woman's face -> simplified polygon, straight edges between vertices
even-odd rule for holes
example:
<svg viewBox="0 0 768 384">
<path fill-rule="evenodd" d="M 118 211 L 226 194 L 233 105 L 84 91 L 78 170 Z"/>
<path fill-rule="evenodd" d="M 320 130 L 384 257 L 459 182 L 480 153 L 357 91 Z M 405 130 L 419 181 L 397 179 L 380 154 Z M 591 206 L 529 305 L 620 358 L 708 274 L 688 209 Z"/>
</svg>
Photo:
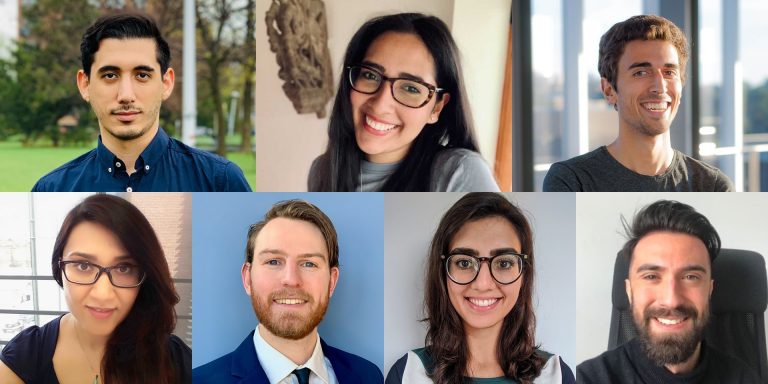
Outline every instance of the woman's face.
<svg viewBox="0 0 768 384">
<path fill-rule="evenodd" d="M 423 129 L 431 129 L 426 124 L 431 124 L 436 122 L 443 107 L 450 97 L 445 93 L 439 102 L 436 93 L 425 106 L 418 108 L 411 108 L 397 102 L 392 95 L 390 81 L 385 81 L 375 94 L 365 94 L 350 89 L 350 100 L 352 109 L 356 141 L 359 148 L 365 153 L 368 160 L 377 163 L 394 163 L 403 159 L 413 141 Z M 440 87 L 436 82 L 436 72 L 433 58 L 422 40 L 416 34 L 393 32 L 386 32 L 375 39 L 366 52 L 363 64 L 376 68 L 385 76 L 389 78 L 409 77 L 418 79 L 429 84 Z"/>
<path fill-rule="evenodd" d="M 120 288 L 113 285 L 104 271 L 95 283 L 90 285 L 83 285 L 72 283 L 62 274 L 62 280 L 66 302 L 70 310 L 80 327 L 94 335 L 107 336 L 123 321 L 130 311 L 137 297 L 140 287 L 128 288 Z M 136 265 L 137 263 L 127 252 L 115 234 L 106 228 L 98 224 L 86 221 L 75 226 L 71 232 L 63 253 L 63 261 L 78 261 L 87 262 L 105 267 L 111 267 L 119 264 Z M 69 268 L 86 268 L 84 264 L 74 264 Z M 112 271 L 116 274 L 117 270 Z"/>
<path fill-rule="evenodd" d="M 480 270 L 474 281 L 466 285 L 460 285 L 447 278 L 448 292 L 451 303 L 463 321 L 465 331 L 469 332 L 483 329 L 496 328 L 500 330 L 505 317 L 513 308 L 517 302 L 524 276 L 511 284 L 505 285 L 499 284 L 492 276 L 487 261 L 480 264 Z M 501 217 L 489 217 L 465 223 L 454 237 L 450 245 L 450 251 L 460 248 L 470 249 L 476 251 L 479 257 L 489 257 L 494 250 L 509 248 L 521 253 L 521 243 L 516 230 L 509 221 Z"/>
</svg>

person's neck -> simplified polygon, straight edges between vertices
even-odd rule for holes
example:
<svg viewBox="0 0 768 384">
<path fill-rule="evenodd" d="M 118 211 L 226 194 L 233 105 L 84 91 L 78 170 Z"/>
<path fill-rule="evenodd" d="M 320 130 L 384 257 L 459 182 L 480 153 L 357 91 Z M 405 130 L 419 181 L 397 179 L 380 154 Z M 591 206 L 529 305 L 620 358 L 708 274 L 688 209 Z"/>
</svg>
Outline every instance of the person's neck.
<svg viewBox="0 0 768 384">
<path fill-rule="evenodd" d="M 268 344 L 287 357 L 297 365 L 302 365 L 306 363 L 312 355 L 317 341 L 317 328 L 303 338 L 296 340 L 291 340 L 279 337 L 273 334 L 263 326 L 259 325 L 257 329 L 261 336 Z"/>
<path fill-rule="evenodd" d="M 468 373 L 471 377 L 480 378 L 488 378 L 504 376 L 504 372 L 501 368 L 497 353 L 497 348 L 501 331 L 501 322 L 491 328 L 477 329 L 465 327 L 465 333 L 469 353 L 468 366 Z"/>
<path fill-rule="evenodd" d="M 690 372 L 695 368 L 699 361 L 701 354 L 701 347 L 702 345 L 700 341 L 693 354 L 685 361 L 678 364 L 666 364 L 665 367 L 668 371 L 674 374 L 684 374 Z"/>
<path fill-rule="evenodd" d="M 665 172 L 671 164 L 674 156 L 674 151 L 671 146 L 669 132 L 654 136 L 643 135 L 637 132 L 632 128 L 621 129 L 618 137 L 614 142 L 607 146 L 608 151 L 612 157 L 625 167 L 636 173 L 649 176 L 659 175 Z"/>
<path fill-rule="evenodd" d="M 137 159 L 150 143 L 157 133 L 159 129 L 159 122 L 152 128 L 142 135 L 132 140 L 122 140 L 115 137 L 110 134 L 104 129 L 100 128 L 101 137 L 103 145 L 112 153 L 123 161 L 126 171 L 129 175 L 135 172 L 135 164 Z"/>
<path fill-rule="evenodd" d="M 110 335 L 97 335 L 90 332 L 79 323 L 73 315 L 69 314 L 68 322 L 71 324 L 72 330 L 74 333 L 75 340 L 80 344 L 87 356 L 103 356 Z"/>
</svg>

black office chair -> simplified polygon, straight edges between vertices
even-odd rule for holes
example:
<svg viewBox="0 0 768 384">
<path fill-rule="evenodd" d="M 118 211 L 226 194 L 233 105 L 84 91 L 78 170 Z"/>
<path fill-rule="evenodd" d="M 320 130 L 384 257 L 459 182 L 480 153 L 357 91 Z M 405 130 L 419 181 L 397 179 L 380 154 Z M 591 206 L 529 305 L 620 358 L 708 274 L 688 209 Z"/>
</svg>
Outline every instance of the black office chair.
<svg viewBox="0 0 768 384">
<path fill-rule="evenodd" d="M 766 277 L 766 266 L 764 258 L 756 252 L 732 249 L 722 249 L 713 264 L 714 289 L 710 305 L 711 315 L 704 337 L 708 343 L 718 349 L 741 359 L 754 368 L 764 383 L 768 383 L 768 360 L 766 352 L 766 340 L 764 314 L 768 301 L 768 285 Z M 613 276 L 611 325 L 609 334 L 608 349 L 613 349 L 637 336 L 625 288 L 625 280 L 628 274 L 630 256 L 621 250 L 617 255 Z"/>
</svg>

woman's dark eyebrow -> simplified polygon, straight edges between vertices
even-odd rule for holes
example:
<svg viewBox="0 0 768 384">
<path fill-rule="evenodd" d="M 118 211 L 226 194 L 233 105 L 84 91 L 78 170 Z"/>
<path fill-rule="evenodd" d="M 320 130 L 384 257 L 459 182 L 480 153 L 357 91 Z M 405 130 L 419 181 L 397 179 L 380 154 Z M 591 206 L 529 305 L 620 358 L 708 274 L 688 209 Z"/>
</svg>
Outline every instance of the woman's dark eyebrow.
<svg viewBox="0 0 768 384">
<path fill-rule="evenodd" d="M 480 254 L 477 250 L 469 248 L 464 248 L 458 247 L 460 248 L 455 248 L 450 251 L 449 251 L 448 255 L 452 255 L 457 254 L 472 256 L 477 256 Z"/>
<path fill-rule="evenodd" d="M 397 78 L 401 78 L 413 80 L 420 82 L 426 82 L 422 77 L 405 72 L 402 72 L 397 75 Z M 363 61 L 361 64 L 372 68 L 377 70 L 383 74 L 387 70 L 382 66 L 378 64 L 368 61 Z"/>
</svg>

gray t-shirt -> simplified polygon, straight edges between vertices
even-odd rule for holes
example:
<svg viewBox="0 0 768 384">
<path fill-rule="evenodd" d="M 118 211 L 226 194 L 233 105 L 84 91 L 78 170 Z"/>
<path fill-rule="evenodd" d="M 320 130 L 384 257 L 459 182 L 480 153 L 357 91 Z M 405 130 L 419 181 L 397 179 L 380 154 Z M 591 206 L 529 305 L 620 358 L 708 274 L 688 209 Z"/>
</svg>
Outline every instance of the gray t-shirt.
<svg viewBox="0 0 768 384">
<path fill-rule="evenodd" d="M 625 167 L 610 155 L 606 147 L 602 146 L 590 152 L 565 161 L 553 163 L 544 179 L 543 190 L 553 192 L 588 191 L 630 191 L 641 192 L 645 191 L 706 192 L 713 192 L 733 191 L 734 187 L 731 181 L 725 174 L 715 167 L 690 157 L 676 150 L 670 166 L 663 174 L 651 176 L 639 174 Z"/>
<path fill-rule="evenodd" d="M 453 148 L 441 151 L 434 159 L 430 192 L 464 192 L 487 191 L 500 191 L 490 169 L 481 156 L 476 152 L 461 148 Z M 361 165 L 360 182 L 357 187 L 357 191 L 369 192 L 378 191 L 385 183 L 388 177 L 394 173 L 400 163 L 380 164 L 364 161 Z M 315 168 L 317 164 L 317 158 L 311 167 L 308 179 L 312 181 L 316 173 Z"/>
</svg>

